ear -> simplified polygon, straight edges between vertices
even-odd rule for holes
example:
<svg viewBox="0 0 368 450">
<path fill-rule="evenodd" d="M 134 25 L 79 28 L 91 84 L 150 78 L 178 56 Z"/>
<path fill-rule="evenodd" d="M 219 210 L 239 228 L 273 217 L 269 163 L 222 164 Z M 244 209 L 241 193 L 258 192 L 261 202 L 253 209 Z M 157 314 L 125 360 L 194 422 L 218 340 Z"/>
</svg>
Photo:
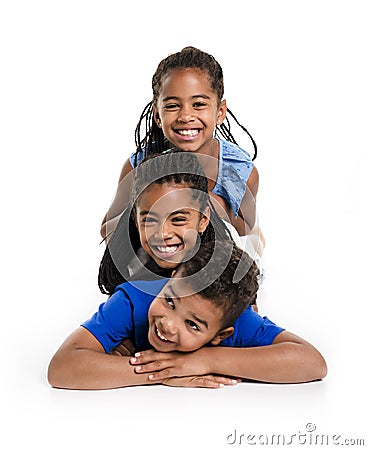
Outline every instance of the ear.
<svg viewBox="0 0 368 450">
<path fill-rule="evenodd" d="M 153 118 L 158 127 L 162 128 L 160 127 L 162 126 L 161 124 L 161 120 L 157 109 L 154 105 L 153 107 Z"/>
<path fill-rule="evenodd" d="M 210 344 L 215 345 L 217 345 L 222 341 L 233 334 L 234 330 L 234 327 L 230 326 L 232 327 L 228 327 L 219 331 L 215 337 L 210 341 Z"/>
<path fill-rule="evenodd" d="M 201 233 L 203 233 L 206 229 L 210 221 L 210 208 L 207 206 L 202 214 L 202 216 L 199 223 L 198 230 Z"/>
<path fill-rule="evenodd" d="M 225 120 L 227 108 L 226 100 L 222 100 L 220 103 L 217 114 L 217 125 L 221 125 L 224 120 Z"/>
</svg>

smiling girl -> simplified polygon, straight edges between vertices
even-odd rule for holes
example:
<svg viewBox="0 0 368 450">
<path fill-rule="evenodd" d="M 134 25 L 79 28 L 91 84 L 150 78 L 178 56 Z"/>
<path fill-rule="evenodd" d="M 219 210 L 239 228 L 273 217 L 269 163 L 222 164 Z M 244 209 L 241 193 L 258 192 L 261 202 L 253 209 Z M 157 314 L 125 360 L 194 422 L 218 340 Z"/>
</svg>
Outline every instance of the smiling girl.
<svg viewBox="0 0 368 450">
<path fill-rule="evenodd" d="M 232 240 L 225 225 L 216 212 L 208 194 L 208 181 L 198 160 L 192 153 L 173 150 L 161 155 L 154 156 L 141 163 L 135 170 L 130 203 L 124 212 L 106 248 L 100 265 L 99 276 L 99 288 L 104 293 L 111 294 L 117 285 L 132 279 L 151 279 L 161 276 L 170 277 L 173 271 L 181 262 L 190 258 L 202 243 L 218 240 Z"/>
<path fill-rule="evenodd" d="M 102 223 L 101 233 L 104 238 L 114 230 L 119 218 L 127 203 L 126 193 L 128 189 L 126 179 L 130 172 L 148 156 L 163 152 L 169 148 L 176 147 L 184 151 L 193 153 L 198 156 L 208 179 L 209 194 L 220 217 L 230 223 L 240 236 L 252 234 L 253 247 L 261 254 L 263 246 L 263 237 L 257 225 L 255 201 L 258 189 L 258 172 L 248 152 L 239 147 L 231 132 L 227 113 L 233 118 L 238 126 L 251 137 L 254 148 L 254 160 L 257 154 L 257 149 L 253 139 L 228 108 L 224 97 L 224 84 L 222 68 L 213 56 L 193 47 L 186 47 L 180 52 L 170 55 L 160 62 L 152 79 L 153 100 L 144 109 L 136 129 L 136 143 L 137 149 L 125 163 L 122 169 L 115 198 Z"/>
</svg>

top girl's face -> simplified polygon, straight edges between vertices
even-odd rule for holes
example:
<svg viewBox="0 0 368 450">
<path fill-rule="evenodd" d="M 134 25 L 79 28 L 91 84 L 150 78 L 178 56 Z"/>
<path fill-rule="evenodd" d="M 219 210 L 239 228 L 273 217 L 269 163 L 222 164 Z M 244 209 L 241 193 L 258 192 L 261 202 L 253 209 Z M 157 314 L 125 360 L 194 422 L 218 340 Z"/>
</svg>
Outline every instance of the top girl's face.
<svg viewBox="0 0 368 450">
<path fill-rule="evenodd" d="M 173 269 L 184 260 L 186 255 L 197 243 L 198 233 L 204 232 L 209 222 L 209 211 L 208 207 L 202 214 L 199 210 L 199 203 L 193 198 L 194 190 L 189 188 L 184 184 L 165 183 L 161 184 L 153 184 L 144 190 L 136 202 L 135 214 L 142 247 L 155 261 L 161 267 L 167 269 Z"/>
<path fill-rule="evenodd" d="M 163 78 L 161 90 L 154 108 L 154 118 L 158 126 L 162 128 L 164 134 L 171 143 L 182 150 L 212 155 L 212 144 L 215 127 L 223 122 L 226 115 L 226 101 L 219 99 L 216 93 L 212 90 L 207 73 L 198 69 L 190 68 L 173 70 Z"/>
</svg>

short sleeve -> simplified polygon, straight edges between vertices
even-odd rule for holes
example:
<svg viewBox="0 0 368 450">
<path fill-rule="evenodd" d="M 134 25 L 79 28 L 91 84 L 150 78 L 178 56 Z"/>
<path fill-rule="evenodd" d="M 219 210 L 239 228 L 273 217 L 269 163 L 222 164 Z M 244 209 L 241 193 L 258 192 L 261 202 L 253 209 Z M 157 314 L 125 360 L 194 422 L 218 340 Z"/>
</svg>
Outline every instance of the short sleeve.
<svg viewBox="0 0 368 450">
<path fill-rule="evenodd" d="M 241 202 L 245 194 L 247 181 L 253 169 L 254 165 L 248 152 L 238 146 L 227 141 L 219 140 L 220 147 L 219 156 L 219 166 L 217 182 L 212 192 L 224 198 L 232 209 L 235 218 L 237 217 Z"/>
<path fill-rule="evenodd" d="M 104 348 L 106 353 L 108 353 L 124 339 L 131 337 L 133 333 L 133 308 L 128 295 L 123 289 L 119 289 L 105 302 L 100 305 L 98 311 L 88 320 L 83 323 L 82 326 L 92 333 Z"/>
<path fill-rule="evenodd" d="M 239 317 L 234 324 L 234 334 L 220 343 L 220 345 L 225 346 L 238 347 L 242 348 L 249 347 L 255 347 L 271 345 L 278 334 L 285 330 L 278 326 L 266 317 L 263 317 L 256 313 L 250 305 Z"/>
<path fill-rule="evenodd" d="M 130 163 L 133 169 L 138 165 L 141 163 L 144 158 L 144 153 L 142 150 L 138 152 L 139 153 L 134 152 L 129 156 Z M 137 155 L 137 164 L 135 164 L 135 159 Z"/>
</svg>

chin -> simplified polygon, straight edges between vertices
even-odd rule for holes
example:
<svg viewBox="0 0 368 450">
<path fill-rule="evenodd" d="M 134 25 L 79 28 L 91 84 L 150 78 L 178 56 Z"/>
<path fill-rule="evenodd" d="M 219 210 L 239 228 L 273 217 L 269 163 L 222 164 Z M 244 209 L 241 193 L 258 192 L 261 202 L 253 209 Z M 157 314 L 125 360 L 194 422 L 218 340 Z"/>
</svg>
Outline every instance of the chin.
<svg viewBox="0 0 368 450">
<path fill-rule="evenodd" d="M 178 267 L 181 263 L 183 261 L 172 261 L 164 260 L 159 258 L 158 259 L 156 255 L 152 255 L 152 257 L 158 266 L 163 269 L 174 269 Z"/>
</svg>

